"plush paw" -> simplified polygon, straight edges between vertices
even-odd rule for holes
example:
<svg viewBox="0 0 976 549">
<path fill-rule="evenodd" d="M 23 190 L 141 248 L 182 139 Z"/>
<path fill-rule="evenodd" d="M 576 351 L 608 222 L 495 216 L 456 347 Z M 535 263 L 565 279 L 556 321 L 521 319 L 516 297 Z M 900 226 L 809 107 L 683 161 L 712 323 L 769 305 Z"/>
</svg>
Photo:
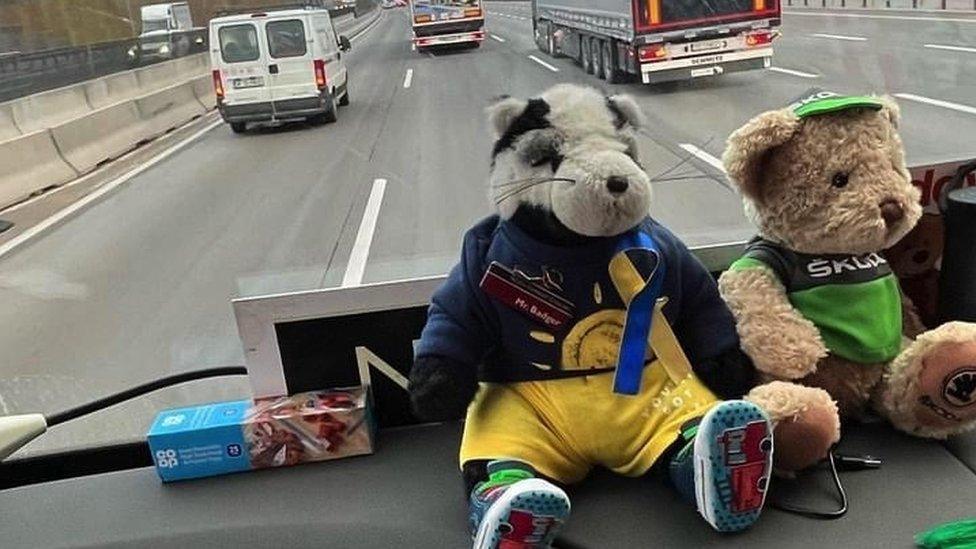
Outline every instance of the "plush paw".
<svg viewBox="0 0 976 549">
<path fill-rule="evenodd" d="M 478 389 L 476 366 L 461 364 L 448 358 L 437 356 L 417 357 L 411 370 L 408 388 L 414 413 L 422 419 L 429 421 L 443 421 L 462 418 Z"/>
<path fill-rule="evenodd" d="M 766 268 L 756 268 L 737 271 L 726 271 L 719 279 L 720 291 L 736 319 L 742 348 L 751 359 L 759 371 L 781 379 L 799 379 L 815 372 L 819 361 L 827 356 L 828 352 L 815 325 L 794 309 L 785 295 L 783 287 Z"/>
<path fill-rule="evenodd" d="M 774 456 L 774 466 L 777 472 L 788 474 L 814 465 L 826 457 L 829 450 L 840 439 L 840 421 L 837 407 L 829 394 L 822 389 L 803 386 L 787 382 L 775 381 L 754 388 L 745 398 L 767 411 L 774 425 L 774 438 L 776 449 Z"/>
<path fill-rule="evenodd" d="M 922 436 L 942 438 L 976 427 L 976 324 L 951 322 L 923 334 L 893 362 L 881 398 L 880 407 L 900 429 Z"/>
</svg>

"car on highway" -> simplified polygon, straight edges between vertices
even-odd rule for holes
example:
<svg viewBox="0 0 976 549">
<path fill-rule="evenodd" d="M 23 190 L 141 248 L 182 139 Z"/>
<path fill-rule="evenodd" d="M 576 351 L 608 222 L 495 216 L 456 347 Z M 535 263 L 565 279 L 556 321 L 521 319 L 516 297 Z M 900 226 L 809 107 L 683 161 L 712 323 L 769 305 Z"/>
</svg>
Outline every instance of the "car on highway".
<svg viewBox="0 0 976 549">
<path fill-rule="evenodd" d="M 248 123 L 305 119 L 315 123 L 336 122 L 339 107 L 349 105 L 348 70 L 342 54 L 352 48 L 348 38 L 337 34 L 329 11 L 324 9 L 286 9 L 229 15 L 212 19 L 210 25 L 211 62 L 213 83 L 221 116 L 237 134 L 245 132 Z"/>
</svg>

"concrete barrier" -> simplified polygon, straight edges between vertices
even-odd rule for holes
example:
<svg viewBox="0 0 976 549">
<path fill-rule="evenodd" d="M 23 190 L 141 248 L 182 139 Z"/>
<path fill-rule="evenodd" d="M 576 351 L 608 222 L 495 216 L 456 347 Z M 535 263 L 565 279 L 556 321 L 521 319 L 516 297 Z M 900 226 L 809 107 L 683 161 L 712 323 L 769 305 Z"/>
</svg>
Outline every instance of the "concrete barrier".
<svg viewBox="0 0 976 549">
<path fill-rule="evenodd" d="M 21 132 L 25 134 L 48 128 L 89 113 L 91 109 L 87 101 L 83 85 L 74 85 L 29 96 L 9 102 L 15 121 Z"/>
<path fill-rule="evenodd" d="M 146 95 L 135 100 L 141 119 L 146 125 L 148 132 L 147 137 L 155 137 L 181 125 L 195 117 L 203 114 L 205 110 L 194 94 L 193 82 L 184 82 Z"/>
<path fill-rule="evenodd" d="M 210 110 L 216 107 L 216 97 L 213 85 L 213 80 L 211 75 L 205 75 L 200 77 L 193 79 L 191 83 L 195 97 L 206 110 Z"/>
<path fill-rule="evenodd" d="M 0 209 L 4 208 L 24 199 L 41 190 L 66 183 L 77 176 L 77 172 L 66 163 L 59 154 L 50 131 L 43 130 L 0 142 L 0 166 L 4 166 L 0 173 Z"/>
<path fill-rule="evenodd" d="M 85 92 L 89 103 L 93 109 L 97 109 L 132 99 L 145 92 L 140 92 L 139 85 L 136 75 L 133 71 L 127 71 L 96 79 L 85 83 Z"/>
<path fill-rule="evenodd" d="M 174 83 L 178 80 L 179 76 L 177 72 L 175 63 L 171 62 L 164 62 L 134 70 L 139 86 L 143 93 L 154 91 Z"/>
<path fill-rule="evenodd" d="M 68 122 L 51 129 L 52 136 L 65 160 L 78 172 L 83 174 L 94 169 L 102 162 L 116 158 L 127 152 L 149 136 L 149 131 L 133 101 L 123 101 L 95 111 L 85 116 Z"/>
<path fill-rule="evenodd" d="M 175 69 L 180 80 L 186 80 L 194 78 L 204 74 L 209 73 L 210 69 L 209 55 L 205 54 L 199 54 L 177 59 L 172 62 L 176 65 Z"/>
<path fill-rule="evenodd" d="M 14 120 L 12 109 L 9 104 L 0 104 L 0 142 L 22 135 Z"/>
</svg>

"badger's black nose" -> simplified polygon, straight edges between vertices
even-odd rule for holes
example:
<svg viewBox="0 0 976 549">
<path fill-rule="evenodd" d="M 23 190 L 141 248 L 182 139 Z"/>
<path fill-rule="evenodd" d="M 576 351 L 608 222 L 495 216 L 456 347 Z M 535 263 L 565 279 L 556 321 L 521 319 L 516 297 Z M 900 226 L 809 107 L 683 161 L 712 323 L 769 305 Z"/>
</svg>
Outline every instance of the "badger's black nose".
<svg viewBox="0 0 976 549">
<path fill-rule="evenodd" d="M 606 181 L 607 188 L 611 193 L 616 194 L 624 193 L 627 189 L 629 184 L 627 179 L 623 177 L 613 176 Z"/>
</svg>

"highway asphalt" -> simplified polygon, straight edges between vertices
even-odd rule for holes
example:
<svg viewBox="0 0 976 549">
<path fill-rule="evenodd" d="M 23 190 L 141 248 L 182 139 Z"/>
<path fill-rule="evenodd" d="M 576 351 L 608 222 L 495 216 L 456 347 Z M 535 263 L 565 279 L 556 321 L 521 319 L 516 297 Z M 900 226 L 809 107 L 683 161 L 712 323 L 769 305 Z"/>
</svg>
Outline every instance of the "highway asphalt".
<svg viewBox="0 0 976 549">
<path fill-rule="evenodd" d="M 527 3 L 489 3 L 488 38 L 480 49 L 426 55 L 411 50 L 406 10 L 387 10 L 378 25 L 355 40 L 349 55 L 351 105 L 340 110 L 338 123 L 320 127 L 298 124 L 235 135 L 222 123 L 187 147 L 132 178 L 112 194 L 61 225 L 0 258 L 0 413 L 53 412 L 172 372 L 244 363 L 230 303 L 231 298 L 444 273 L 456 259 L 462 231 L 491 210 L 486 188 L 490 144 L 482 108 L 497 94 L 530 95 L 558 82 L 577 82 L 635 95 L 649 116 L 650 126 L 639 145 L 652 175 L 685 162 L 676 172 L 691 179 L 659 183 L 653 213 L 692 245 L 745 240 L 753 232 L 715 163 L 728 133 L 759 112 L 781 106 L 813 86 L 844 92 L 902 93 L 903 131 L 910 163 L 924 163 L 976 156 L 976 17 L 945 18 L 896 12 L 846 13 L 836 17 L 817 10 L 786 14 L 772 71 L 746 73 L 653 88 L 635 84 L 609 86 L 583 72 L 568 59 L 552 59 L 534 49 Z M 58 429 L 28 446 L 21 455 L 141 437 L 156 410 L 164 406 L 247 396 L 244 379 L 223 379 L 176 388 Z"/>
</svg>

